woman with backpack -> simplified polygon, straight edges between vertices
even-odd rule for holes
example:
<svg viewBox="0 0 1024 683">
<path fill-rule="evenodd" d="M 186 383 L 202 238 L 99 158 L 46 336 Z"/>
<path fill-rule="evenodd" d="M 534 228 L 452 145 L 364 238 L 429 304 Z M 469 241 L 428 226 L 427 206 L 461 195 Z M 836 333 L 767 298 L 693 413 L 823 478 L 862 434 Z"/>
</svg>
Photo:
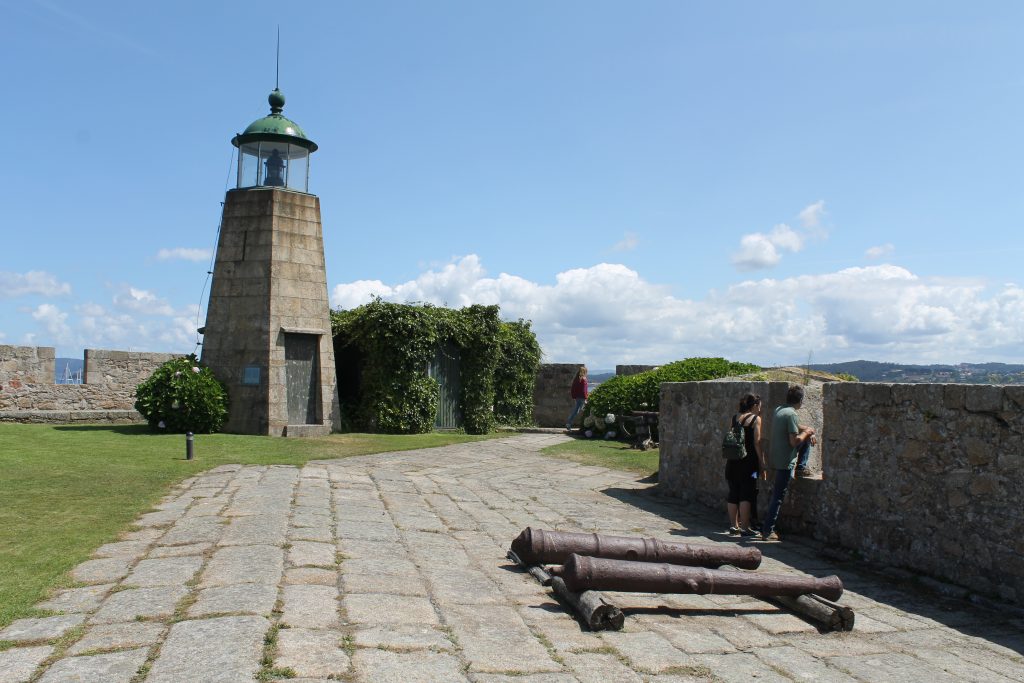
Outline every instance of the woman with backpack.
<svg viewBox="0 0 1024 683">
<path fill-rule="evenodd" d="M 574 401 L 574 407 L 566 422 L 566 430 L 571 430 L 573 422 L 585 405 L 588 394 L 587 370 L 586 366 L 580 366 L 575 376 L 570 388 L 570 393 L 571 397 Z"/>
<path fill-rule="evenodd" d="M 728 534 L 752 538 L 760 534 L 751 528 L 751 518 L 756 499 L 759 474 L 764 464 L 764 456 L 761 446 L 761 398 L 754 394 L 746 394 L 739 403 L 739 412 L 733 415 L 731 429 L 742 429 L 745 454 L 743 458 L 726 460 L 725 475 L 728 485 L 727 508 L 730 526 L 728 530 Z"/>
</svg>

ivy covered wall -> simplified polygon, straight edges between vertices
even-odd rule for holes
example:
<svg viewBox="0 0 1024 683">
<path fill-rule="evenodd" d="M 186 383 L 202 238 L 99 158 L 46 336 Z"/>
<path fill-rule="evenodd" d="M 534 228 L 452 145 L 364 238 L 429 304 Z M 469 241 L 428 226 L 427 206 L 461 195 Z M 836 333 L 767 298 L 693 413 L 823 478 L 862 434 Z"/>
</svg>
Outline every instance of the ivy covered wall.
<svg viewBox="0 0 1024 683">
<path fill-rule="evenodd" d="M 531 420 L 533 388 L 541 351 L 528 321 L 501 322 L 498 306 L 473 305 L 457 310 L 422 304 L 394 304 L 377 299 L 368 304 L 348 311 L 332 311 L 332 321 L 343 427 L 355 431 L 395 433 L 422 433 L 432 430 L 438 406 L 438 381 L 428 376 L 427 369 L 438 348 L 447 343 L 454 344 L 460 351 L 460 383 L 459 408 L 466 433 L 485 434 L 499 424 L 525 424 Z"/>
</svg>

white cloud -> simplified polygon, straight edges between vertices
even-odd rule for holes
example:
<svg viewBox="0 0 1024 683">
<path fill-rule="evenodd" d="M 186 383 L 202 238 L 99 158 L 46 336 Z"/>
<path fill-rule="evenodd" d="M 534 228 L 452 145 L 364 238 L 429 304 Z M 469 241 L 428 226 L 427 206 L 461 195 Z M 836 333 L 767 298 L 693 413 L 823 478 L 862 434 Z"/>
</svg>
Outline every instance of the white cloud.
<svg viewBox="0 0 1024 683">
<path fill-rule="evenodd" d="M 770 238 L 762 233 L 755 233 L 742 236 L 740 244 L 740 249 L 732 255 L 732 262 L 738 270 L 745 271 L 762 269 L 774 266 L 779 262 L 780 257 L 776 248 Z"/>
<path fill-rule="evenodd" d="M 127 311 L 149 315 L 166 316 L 173 316 L 179 313 L 164 299 L 159 298 L 149 291 L 123 284 L 113 296 L 113 303 L 116 308 Z"/>
<path fill-rule="evenodd" d="M 773 229 L 769 236 L 770 241 L 777 247 L 795 253 L 800 251 L 804 245 L 804 238 L 789 226 L 785 224 L 777 224 Z"/>
<path fill-rule="evenodd" d="M 617 252 L 630 251 L 634 250 L 638 244 L 638 237 L 634 232 L 626 231 L 622 240 L 613 245 L 612 250 Z"/>
<path fill-rule="evenodd" d="M 825 212 L 824 206 L 825 204 L 824 200 L 820 200 L 809 205 L 799 212 L 798 216 L 802 227 L 807 230 L 816 231 L 821 228 L 821 222 Z"/>
<path fill-rule="evenodd" d="M 162 261 L 171 260 L 184 260 L 196 262 L 202 262 L 210 260 L 212 253 L 211 249 L 204 249 L 177 247 L 175 248 L 161 248 L 157 254 L 157 259 Z"/>
<path fill-rule="evenodd" d="M 56 296 L 71 294 L 71 286 L 67 283 L 59 282 L 55 275 L 42 271 L 29 271 L 24 273 L 0 272 L 0 299 L 9 299 L 29 295 Z"/>
<path fill-rule="evenodd" d="M 822 362 L 860 358 L 905 362 L 961 362 L 1016 359 L 1024 339 L 1024 289 L 1011 283 L 993 291 L 979 282 L 923 279 L 900 267 L 884 265 L 782 279 L 746 280 L 694 300 L 677 298 L 664 286 L 646 281 L 636 272 L 620 264 L 604 263 L 557 273 L 553 284 L 542 284 L 504 273 L 488 278 L 477 256 L 471 254 L 402 284 L 388 285 L 378 281 L 362 281 L 334 286 L 332 304 L 350 307 L 367 302 L 374 293 L 392 301 L 420 301 L 459 307 L 472 303 L 500 304 L 504 318 L 531 318 L 549 362 L 588 362 L 596 367 L 611 367 L 622 362 L 658 363 L 695 355 L 718 355 L 765 364 L 802 362 L 810 350 Z"/>
<path fill-rule="evenodd" d="M 865 252 L 865 256 L 870 259 L 880 259 L 893 253 L 895 248 L 893 244 L 889 243 L 875 246 L 868 248 Z"/>
<path fill-rule="evenodd" d="M 72 331 L 66 321 L 69 314 L 61 311 L 57 306 L 47 303 L 39 305 L 31 314 L 32 318 L 40 324 L 50 337 L 58 341 L 63 341 L 68 340 Z"/>
</svg>

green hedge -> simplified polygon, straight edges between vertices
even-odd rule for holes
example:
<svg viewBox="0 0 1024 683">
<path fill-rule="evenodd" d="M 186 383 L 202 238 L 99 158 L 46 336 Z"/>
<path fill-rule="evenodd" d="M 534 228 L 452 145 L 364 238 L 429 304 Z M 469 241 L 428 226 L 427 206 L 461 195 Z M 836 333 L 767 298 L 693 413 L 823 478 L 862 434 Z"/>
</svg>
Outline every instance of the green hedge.
<svg viewBox="0 0 1024 683">
<path fill-rule="evenodd" d="M 349 311 L 331 312 L 337 363 L 356 362 L 361 366 L 355 381 L 359 387 L 341 387 L 343 424 L 354 430 L 391 433 L 422 433 L 432 431 L 438 406 L 438 383 L 425 373 L 439 346 L 452 342 L 460 350 L 460 411 L 466 433 L 483 434 L 493 430 L 498 416 L 503 422 L 507 416 L 532 412 L 532 393 L 540 351 L 528 322 L 502 323 L 497 306 L 472 305 L 456 311 L 427 304 L 396 304 L 378 300 Z M 349 368 L 339 369 L 339 377 L 353 375 Z"/>
<path fill-rule="evenodd" d="M 628 376 L 617 376 L 603 382 L 590 394 L 587 410 L 603 416 L 607 414 L 626 415 L 635 410 L 659 411 L 660 395 L 660 383 L 667 382 L 700 381 L 749 373 L 759 370 L 758 366 L 747 363 L 732 362 L 722 358 L 707 358 L 697 357 L 674 362 L 650 371 Z"/>
</svg>

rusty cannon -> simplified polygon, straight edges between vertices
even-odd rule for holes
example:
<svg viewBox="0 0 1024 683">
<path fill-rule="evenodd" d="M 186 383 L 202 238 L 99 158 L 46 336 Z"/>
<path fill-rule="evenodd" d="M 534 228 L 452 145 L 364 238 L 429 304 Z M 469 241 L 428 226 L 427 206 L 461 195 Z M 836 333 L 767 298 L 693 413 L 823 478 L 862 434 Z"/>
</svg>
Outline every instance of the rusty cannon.
<svg viewBox="0 0 1024 683">
<path fill-rule="evenodd" d="M 747 595 L 761 597 L 792 596 L 814 594 L 832 601 L 838 600 L 844 591 L 841 580 L 835 575 L 819 578 L 720 570 L 660 563 L 656 564 L 583 556 L 573 553 L 561 567 L 553 567 L 550 573 L 563 579 L 569 590 L 577 592 L 586 590 L 630 592 Z"/>
<path fill-rule="evenodd" d="M 705 545 L 666 542 L 651 538 L 625 537 L 545 530 L 528 527 L 512 543 L 511 548 L 526 565 L 543 564 L 563 564 L 572 554 L 616 560 L 630 560 L 636 562 L 654 562 L 712 568 L 728 564 L 745 569 L 756 569 L 761 563 L 761 552 L 755 548 L 735 546 Z"/>
</svg>

